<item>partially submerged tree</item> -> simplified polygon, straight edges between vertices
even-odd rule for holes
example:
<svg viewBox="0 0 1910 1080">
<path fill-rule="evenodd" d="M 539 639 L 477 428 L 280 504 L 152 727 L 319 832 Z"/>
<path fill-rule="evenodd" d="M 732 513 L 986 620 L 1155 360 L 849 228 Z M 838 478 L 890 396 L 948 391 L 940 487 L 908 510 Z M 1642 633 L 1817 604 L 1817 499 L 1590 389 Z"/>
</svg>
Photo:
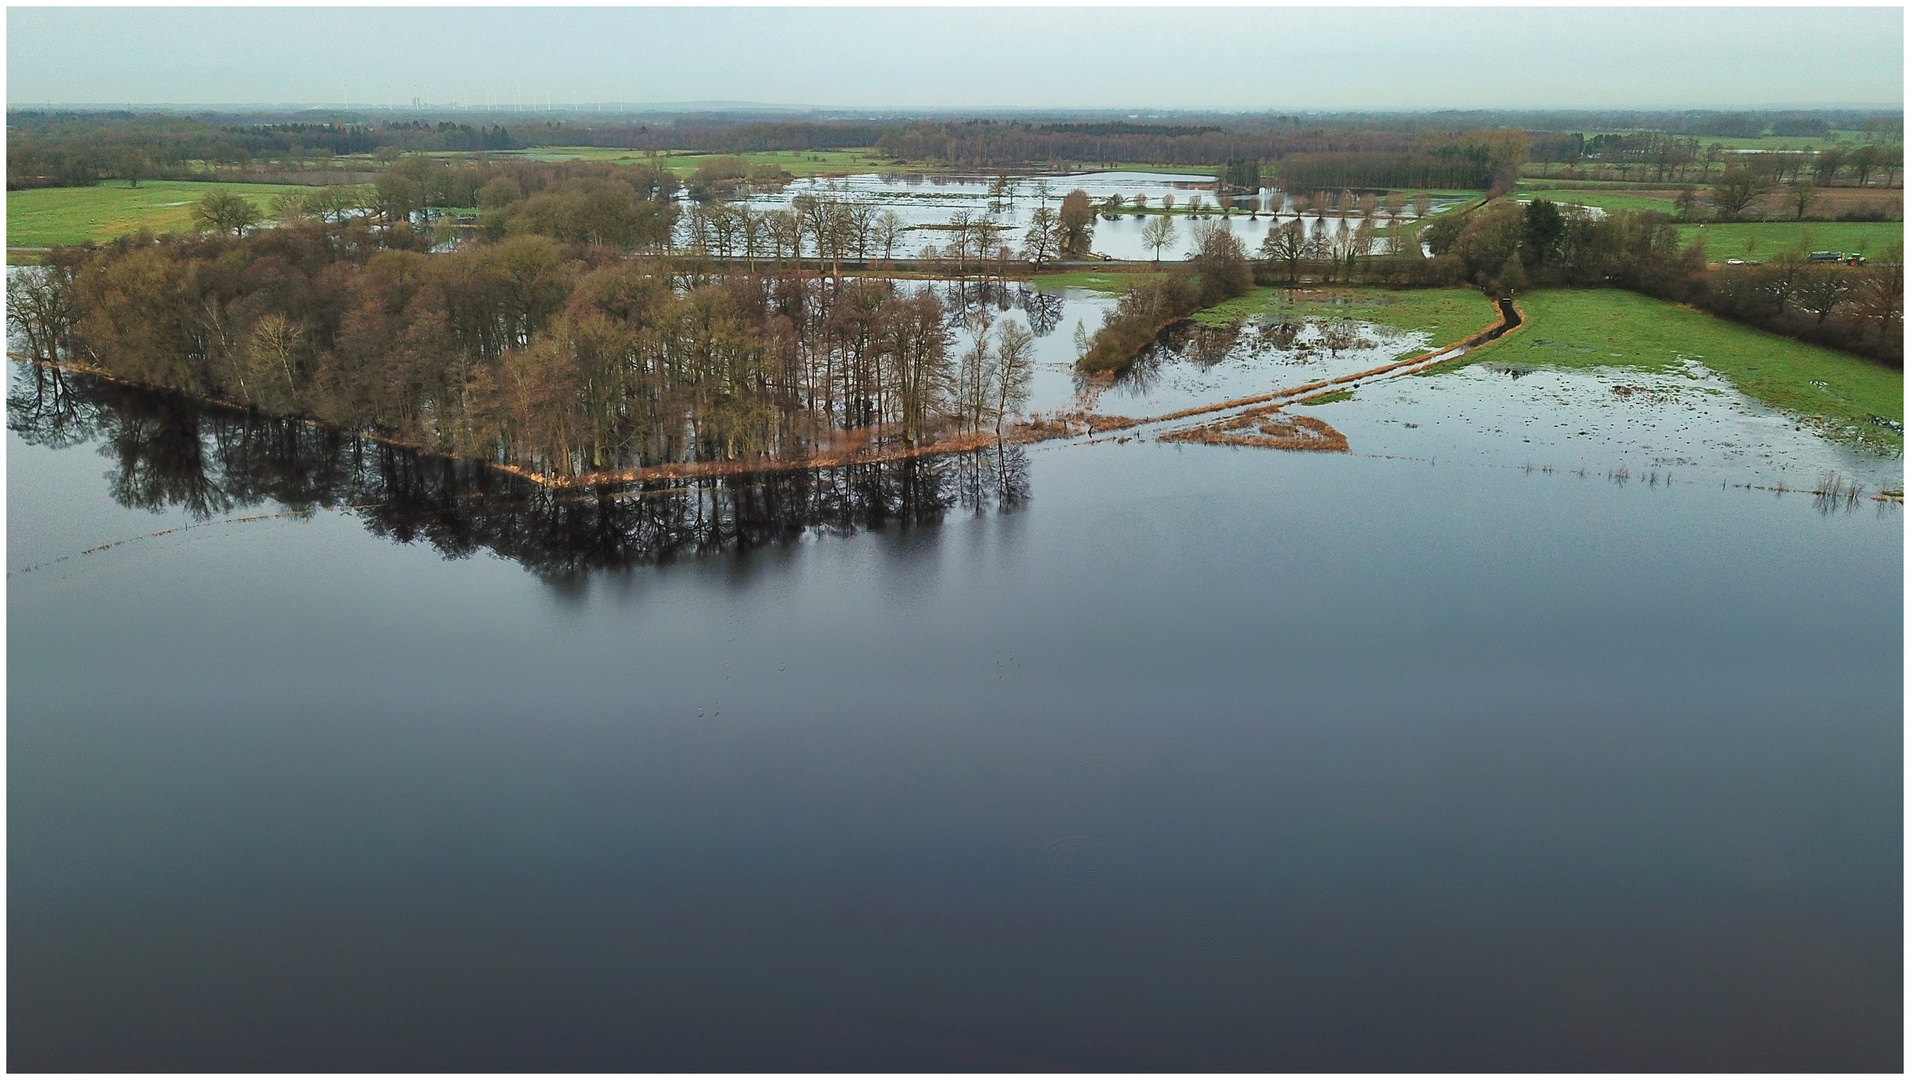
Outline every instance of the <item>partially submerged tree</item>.
<svg viewBox="0 0 1910 1080">
<path fill-rule="evenodd" d="M 1086 191 L 1076 188 L 1062 198 L 1058 220 L 1060 249 L 1067 254 L 1086 254 L 1091 252 L 1095 221 L 1095 213 Z"/>
<path fill-rule="evenodd" d="M 192 219 L 198 228 L 231 233 L 235 236 L 242 236 L 245 230 L 261 220 L 262 214 L 251 200 L 227 191 L 217 190 L 208 192 L 193 208 Z"/>
<path fill-rule="evenodd" d="M 1154 252 L 1154 261 L 1158 264 L 1162 250 L 1174 241 L 1176 230 L 1175 221 L 1170 216 L 1162 215 L 1153 218 L 1142 228 L 1141 239 L 1143 246 Z"/>
<path fill-rule="evenodd" d="M 1055 257 L 1059 244 L 1059 224 L 1057 214 L 1046 206 L 1041 206 L 1035 210 L 1031 216 L 1030 224 L 1024 236 L 1023 256 L 1038 269 L 1047 261 Z"/>
<path fill-rule="evenodd" d="M 1260 246 L 1259 253 L 1262 258 L 1274 263 L 1286 265 L 1288 285 L 1297 284 L 1298 266 L 1305 256 L 1306 246 L 1305 228 L 1298 218 L 1269 229 Z"/>
<path fill-rule="evenodd" d="M 993 408 L 996 435 L 1000 436 L 1004 416 L 1021 409 L 1027 401 L 1033 370 L 1033 333 L 1019 323 L 1011 321 L 1003 324 L 998 331 L 994 369 L 995 389 Z"/>
</svg>

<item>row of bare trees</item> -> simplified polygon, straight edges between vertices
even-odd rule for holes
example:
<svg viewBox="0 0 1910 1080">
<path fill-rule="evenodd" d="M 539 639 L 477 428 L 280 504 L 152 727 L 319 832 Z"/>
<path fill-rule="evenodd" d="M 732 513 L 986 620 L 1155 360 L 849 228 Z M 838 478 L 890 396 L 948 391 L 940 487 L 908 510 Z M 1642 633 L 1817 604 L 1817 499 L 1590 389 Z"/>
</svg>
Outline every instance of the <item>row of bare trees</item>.
<svg viewBox="0 0 1910 1080">
<path fill-rule="evenodd" d="M 1023 407 L 1030 370 L 1032 334 L 1017 321 L 968 326 L 971 348 L 954 356 L 970 303 L 951 309 L 934 287 L 769 267 L 758 273 L 714 273 L 682 261 L 624 257 L 599 245 L 564 245 L 530 234 L 434 255 L 387 246 L 387 231 L 310 221 L 246 236 L 131 239 L 97 251 L 62 250 L 47 266 L 9 279 L 8 324 L 35 357 L 84 362 L 127 380 L 393 436 L 416 445 L 564 474 L 668 462 L 773 458 L 807 453 L 849 431 L 873 441 L 918 445 L 957 430 L 986 431 Z"/>
</svg>

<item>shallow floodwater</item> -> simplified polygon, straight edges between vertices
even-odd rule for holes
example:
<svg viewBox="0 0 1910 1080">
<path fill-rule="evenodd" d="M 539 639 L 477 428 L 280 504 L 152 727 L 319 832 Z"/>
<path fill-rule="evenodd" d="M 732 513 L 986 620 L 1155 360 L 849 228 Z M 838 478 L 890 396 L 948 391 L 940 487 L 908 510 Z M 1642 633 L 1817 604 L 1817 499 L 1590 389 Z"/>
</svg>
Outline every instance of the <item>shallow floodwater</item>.
<svg viewBox="0 0 1910 1080">
<path fill-rule="evenodd" d="M 1090 338 L 1118 302 L 1114 296 L 1077 288 L 1039 290 L 1024 283 L 933 282 L 950 315 L 951 356 L 959 356 L 974 344 L 974 328 L 966 319 L 981 311 L 991 319 L 990 334 L 998 334 L 1002 323 L 1013 322 L 1031 330 L 1033 371 L 1024 415 L 1084 412 L 1141 419 L 1366 371 L 1428 347 L 1430 334 L 1404 331 L 1358 320 L 1278 315 L 1256 316 L 1235 327 L 1176 327 L 1143 352 L 1124 377 L 1111 382 L 1083 379 L 1074 370 L 1079 354 L 1075 332 Z"/>
<path fill-rule="evenodd" d="M 914 256 L 926 245 L 944 248 L 950 236 L 934 227 L 948 225 L 957 213 L 993 214 L 1005 229 L 1002 242 L 1019 251 L 1034 211 L 1044 204 L 1057 210 L 1063 196 L 1078 187 L 1097 205 L 1116 194 L 1131 203 L 1139 195 L 1152 207 L 1160 207 L 1166 197 L 1182 208 L 1197 196 L 1208 209 L 1217 206 L 1214 175 L 1110 171 L 1086 173 L 1012 177 L 999 191 L 992 176 L 951 174 L 859 174 L 847 176 L 802 178 L 776 190 L 755 193 L 743 201 L 756 211 L 786 209 L 797 196 L 866 201 L 897 214 L 910 229 L 896 256 Z M 1265 210 L 1251 215 L 1240 200 L 1229 217 L 1205 216 L 1201 222 L 1225 224 L 1249 252 L 1256 250 L 1268 230 L 1297 216 L 1288 194 L 1268 188 L 1256 194 Z M 1142 243 L 1141 232 L 1149 218 L 1128 212 L 1113 219 L 1097 216 L 1092 252 L 1113 259 L 1146 261 L 1157 254 Z M 1159 253 L 1163 261 L 1189 258 L 1197 245 L 1193 220 L 1179 215 L 1173 242 Z M 1432 203 L 1435 212 L 1453 204 L 1452 199 L 1438 198 Z M 1338 215 L 1329 215 L 1324 226 L 1330 231 L 1340 223 Z M 1412 221 L 1410 210 L 1401 220 Z M 1306 218 L 1310 230 L 1315 218 Z"/>
<path fill-rule="evenodd" d="M 144 394 L 16 402 L 8 415 L 10 1069 L 1899 1070 L 1902 1064 L 1902 513 L 1709 484 L 1650 485 L 1360 451 L 1383 425 L 1348 421 L 1350 455 L 1081 440 L 902 467 L 551 497 L 449 463 Z M 1524 392 L 1534 380 L 1482 372 L 1464 378 Z"/>
</svg>

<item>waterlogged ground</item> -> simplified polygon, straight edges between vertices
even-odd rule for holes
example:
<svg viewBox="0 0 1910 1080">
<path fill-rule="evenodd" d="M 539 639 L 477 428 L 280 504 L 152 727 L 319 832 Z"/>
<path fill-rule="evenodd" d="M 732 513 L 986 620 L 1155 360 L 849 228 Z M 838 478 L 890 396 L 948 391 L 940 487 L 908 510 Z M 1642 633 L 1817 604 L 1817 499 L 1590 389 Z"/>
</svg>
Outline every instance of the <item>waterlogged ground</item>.
<svg viewBox="0 0 1910 1080">
<path fill-rule="evenodd" d="M 1090 413 L 1139 419 L 1364 371 L 1428 347 L 1432 333 L 1386 326 L 1359 319 L 1277 314 L 1241 320 L 1238 325 L 1178 327 L 1142 355 L 1127 375 L 1115 381 L 1082 379 L 1075 371 L 1079 340 L 1092 334 L 1118 302 L 1115 295 L 1086 289 L 1035 290 L 1019 284 L 983 289 L 946 282 L 937 284 L 951 313 L 952 354 L 958 356 L 973 346 L 975 329 L 960 313 L 986 312 L 993 335 L 1004 322 L 1015 322 L 1032 330 L 1035 367 L 1026 414 Z"/>
<path fill-rule="evenodd" d="M 1803 421 L 1760 404 L 1694 359 L 1679 373 L 1657 373 L 1619 367 L 1570 370 L 1483 365 L 1367 384 L 1346 401 L 1292 408 L 1294 412 L 1321 418 L 1345 434 L 1354 453 L 1404 457 L 1457 466 L 1471 465 L 1526 469 L 1625 482 L 1742 485 L 1812 490 L 1833 475 L 1873 493 L 1903 489 L 1904 465 L 1900 455 L 1829 437 Z"/>
<path fill-rule="evenodd" d="M 946 246 L 949 236 L 933 226 L 947 225 L 958 212 L 977 216 L 992 212 L 1005 228 L 1003 241 L 1018 251 L 1033 213 L 1043 203 L 1056 210 L 1063 195 L 1079 187 L 1096 205 L 1116 194 L 1131 202 L 1142 195 L 1153 208 L 1170 196 L 1180 208 L 1198 196 L 1208 208 L 1215 206 L 1214 177 L 1184 174 L 1107 171 L 1010 179 L 1005 189 L 996 190 L 994 177 L 948 174 L 863 174 L 841 177 L 799 179 L 776 191 L 759 192 L 744 201 L 754 210 L 786 209 L 797 196 L 866 200 L 898 214 L 911 229 L 897 256 L 915 256 L 925 245 Z M 1092 251 L 1116 260 L 1152 259 L 1156 253 L 1142 244 L 1141 232 L 1150 218 L 1130 213 L 1114 219 L 1098 218 Z M 1295 217 L 1287 194 L 1264 188 L 1256 196 L 1271 210 L 1250 218 L 1242 209 L 1223 220 L 1248 250 L 1255 250 L 1269 229 Z M 1160 253 L 1164 260 L 1186 259 L 1196 245 L 1192 220 L 1177 216 L 1175 241 Z M 1450 197 L 1435 198 L 1433 214 L 1455 204 Z M 1337 227 L 1338 217 L 1328 217 L 1327 228 Z M 1210 215 L 1204 221 L 1223 221 Z"/>
<path fill-rule="evenodd" d="M 1538 471 L 1657 483 L 1704 483 L 1813 490 L 1829 477 L 1872 493 L 1903 490 L 1903 460 L 1897 446 L 1864 441 L 1861 433 L 1826 427 L 1761 404 L 1695 357 L 1686 357 L 1670 369 L 1621 366 L 1578 368 L 1492 362 L 1362 382 L 1346 400 L 1288 407 L 1293 414 L 1319 417 L 1347 437 L 1352 453 Z M 1432 347 L 1435 335 L 1356 319 L 1262 314 L 1227 325 L 1178 327 L 1143 354 L 1129 375 L 1108 385 L 1072 376 L 1073 347 L 1064 329 L 1076 322 L 1091 330 L 1112 300 L 1086 290 L 1068 289 L 1063 294 L 1055 331 L 1038 340 L 1039 368 L 1029 409 L 1039 412 L 1079 411 L 1138 419 L 1356 374 Z M 1442 345 L 1465 335 L 1449 325 L 1435 339 Z"/>
<path fill-rule="evenodd" d="M 1235 327 L 1181 327 L 1168 331 L 1160 342 L 1144 351 L 1126 374 L 1110 384 L 1084 383 L 1076 396 L 1074 407 L 1101 414 L 1145 418 L 1367 371 L 1405 355 L 1425 351 L 1432 336 L 1424 331 L 1403 331 L 1363 321 L 1301 318 L 1286 322 L 1252 320 Z"/>
</svg>

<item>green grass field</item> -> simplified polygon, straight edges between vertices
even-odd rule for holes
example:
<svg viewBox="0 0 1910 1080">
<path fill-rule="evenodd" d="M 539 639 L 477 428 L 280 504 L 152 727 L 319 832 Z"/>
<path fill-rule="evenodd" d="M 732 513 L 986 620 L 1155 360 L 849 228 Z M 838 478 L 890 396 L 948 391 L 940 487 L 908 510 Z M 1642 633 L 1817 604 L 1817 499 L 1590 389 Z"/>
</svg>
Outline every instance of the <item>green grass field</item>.
<svg viewBox="0 0 1910 1080">
<path fill-rule="evenodd" d="M 1764 222 L 1680 226 L 1680 241 L 1687 244 L 1701 237 L 1705 240 L 1708 258 L 1713 261 L 1735 258 L 1765 260 L 1786 251 L 1830 250 L 1860 253 L 1871 256 L 1904 241 L 1903 222 Z"/>
<path fill-rule="evenodd" d="M 1870 420 L 1873 414 L 1902 423 L 1904 415 L 1904 373 L 1866 360 L 1765 333 L 1684 308 L 1620 290 L 1541 290 L 1522 295 L 1518 302 L 1528 321 L 1518 332 L 1466 354 L 1455 366 L 1495 362 L 1526 366 L 1575 367 L 1626 366 L 1655 372 L 1680 371 L 1687 356 L 1726 377 L 1748 396 L 1815 425 L 1832 437 L 1902 450 L 1902 435 Z"/>
<path fill-rule="evenodd" d="M 304 190 L 281 185 L 214 183 L 179 181 L 148 181 L 133 189 L 118 181 L 87 188 L 42 188 L 7 192 L 7 247 L 50 247 L 106 241 L 145 228 L 156 234 L 191 230 L 191 205 L 210 190 L 231 190 L 251 199 L 265 213 L 273 195 L 285 190 Z"/>
<path fill-rule="evenodd" d="M 1208 325 L 1224 325 L 1237 319 L 1265 315 L 1299 318 L 1350 318 L 1408 331 L 1427 331 L 1431 336 L 1431 347 L 1440 347 L 1463 339 L 1497 322 L 1497 307 L 1479 291 L 1471 288 L 1394 290 L 1356 287 L 1301 288 L 1291 299 L 1285 288 L 1257 288 L 1246 294 L 1196 313 L 1193 321 Z"/>
<path fill-rule="evenodd" d="M 1115 296 L 1123 295 L 1132 285 L 1143 284 L 1160 275 L 1153 272 L 1134 273 L 1097 271 L 1070 271 L 1040 275 L 1031 279 L 1037 289 L 1046 292 L 1058 291 L 1067 288 L 1080 288 Z"/>
</svg>

